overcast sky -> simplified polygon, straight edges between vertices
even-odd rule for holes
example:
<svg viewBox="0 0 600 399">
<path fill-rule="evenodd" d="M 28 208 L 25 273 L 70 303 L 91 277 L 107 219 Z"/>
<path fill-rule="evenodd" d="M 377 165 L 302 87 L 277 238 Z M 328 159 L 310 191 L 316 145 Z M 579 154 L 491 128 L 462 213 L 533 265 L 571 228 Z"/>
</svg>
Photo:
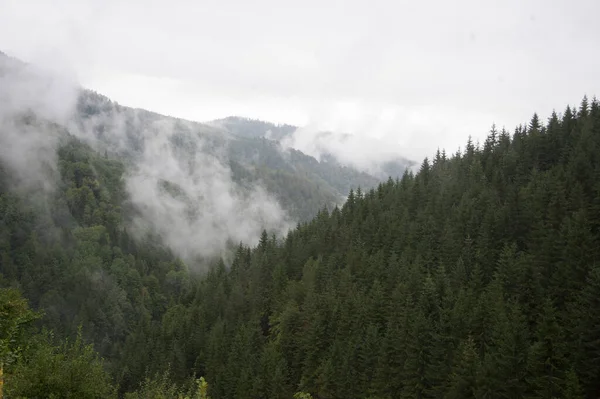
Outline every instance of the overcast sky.
<svg viewBox="0 0 600 399">
<path fill-rule="evenodd" d="M 512 0 L 407 1 L 247 0 L 184 1 L 116 0 L 0 0 L 0 49 L 12 56 L 72 72 L 83 85 L 107 95 L 120 103 L 199 121 L 234 115 L 342 131 L 383 140 L 414 159 L 433 153 L 440 146 L 452 152 L 465 143 L 468 135 L 484 138 L 492 123 L 512 129 L 517 123 L 526 122 L 535 110 L 545 119 L 554 108 L 561 112 L 566 104 L 579 104 L 582 95 L 600 95 L 600 1 Z"/>
</svg>

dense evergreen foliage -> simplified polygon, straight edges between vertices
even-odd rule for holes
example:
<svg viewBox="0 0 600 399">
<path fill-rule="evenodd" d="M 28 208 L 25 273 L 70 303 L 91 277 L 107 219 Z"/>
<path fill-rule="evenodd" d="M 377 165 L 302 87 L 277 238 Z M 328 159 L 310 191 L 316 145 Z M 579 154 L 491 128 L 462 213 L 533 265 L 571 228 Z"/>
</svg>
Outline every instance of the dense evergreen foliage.
<svg viewBox="0 0 600 399">
<path fill-rule="evenodd" d="M 544 125 L 537 116 L 511 133 L 493 128 L 483 144 L 468 143 L 464 149 L 451 156 L 439 151 L 431 160 L 425 159 L 416 175 L 409 172 L 370 191 L 352 190 L 343 207 L 324 211 L 280 240 L 264 233 L 256 249 L 240 245 L 230 268 L 219 260 L 204 277 L 192 273 L 152 236 L 144 241 L 130 239 L 126 229 L 129 210 L 119 178 L 124 166 L 117 160 L 105 159 L 74 139 L 67 140 L 60 149 L 60 183 L 50 202 L 50 213 L 10 188 L 8 171 L 0 175 L 0 255 L 4 286 L 19 287 L 33 308 L 45 311 L 38 323 L 53 330 L 56 338 L 76 340 L 74 345 L 56 343 L 44 335 L 34 341 L 41 349 L 31 352 L 0 348 L 6 360 L 7 393 L 12 379 L 44 378 L 36 365 L 95 359 L 76 338 L 81 325 L 81 340 L 93 343 L 113 381 L 109 385 L 131 398 L 184 394 L 194 376 L 206 376 L 211 398 L 290 398 L 300 391 L 322 398 L 598 398 L 600 388 L 600 103 L 584 99 L 579 109 L 567 108 L 560 117 L 554 113 Z M 0 306 L 2 341 L 10 328 L 31 317 L 14 318 Z M 15 383 L 15 391 L 26 392 L 27 386 Z"/>
</svg>

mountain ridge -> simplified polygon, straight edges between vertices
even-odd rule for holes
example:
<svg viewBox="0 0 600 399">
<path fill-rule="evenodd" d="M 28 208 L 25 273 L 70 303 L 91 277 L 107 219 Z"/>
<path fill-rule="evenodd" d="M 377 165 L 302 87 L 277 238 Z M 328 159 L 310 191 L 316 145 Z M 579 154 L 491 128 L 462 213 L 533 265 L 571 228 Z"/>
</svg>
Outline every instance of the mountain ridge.
<svg viewBox="0 0 600 399">
<path fill-rule="evenodd" d="M 199 257 L 219 255 L 234 242 L 256 243 L 262 229 L 281 235 L 297 222 L 308 221 L 324 208 L 332 209 L 341 205 L 352 188 L 360 187 L 367 189 L 377 186 L 382 180 L 365 173 L 332 161 L 323 162 L 292 148 L 283 148 L 278 142 L 260 137 L 243 137 L 244 125 L 233 129 L 169 116 L 139 108 L 124 106 L 95 91 L 83 88 L 67 80 L 55 80 L 52 73 L 6 56 L 0 56 L 0 78 L 9 84 L 0 86 L 0 100 L 10 106 L 0 111 L 0 127 L 5 133 L 0 138 L 0 143 L 7 149 L 4 153 L 0 149 L 0 161 L 14 171 L 28 171 L 27 179 L 49 186 L 57 183 L 42 177 L 50 171 L 58 177 L 60 168 L 54 154 L 73 136 L 107 159 L 122 162 L 126 193 L 124 207 L 130 210 L 124 220 L 134 235 L 158 234 L 173 249 L 189 261 Z M 42 123 L 24 124 L 18 116 L 24 112 L 40 122 L 47 120 L 53 124 Z M 12 155 L 22 152 L 27 154 L 22 161 Z M 274 126 L 267 122 L 256 122 L 266 126 Z M 228 211 L 219 211 L 224 205 Z M 285 125 L 290 132 L 292 125 Z"/>
<path fill-rule="evenodd" d="M 353 168 L 372 175 L 381 181 L 385 181 L 388 177 L 397 178 L 401 177 L 405 170 L 415 166 L 415 162 L 408 159 L 398 154 L 394 157 L 381 160 L 377 159 L 373 162 L 375 171 L 362 169 L 347 162 L 343 162 L 332 150 L 318 141 L 334 137 L 341 145 L 346 141 L 356 139 L 355 135 L 345 133 L 326 131 L 317 131 L 314 136 L 315 141 L 312 146 L 315 152 L 307 154 L 315 158 L 320 162 L 328 162 Z M 218 127 L 222 127 L 239 137 L 248 138 L 265 138 L 279 143 L 287 149 L 294 148 L 293 144 L 296 133 L 302 134 L 303 128 L 288 124 L 276 124 L 266 121 L 245 117 L 233 116 L 210 121 L 205 123 Z"/>
</svg>

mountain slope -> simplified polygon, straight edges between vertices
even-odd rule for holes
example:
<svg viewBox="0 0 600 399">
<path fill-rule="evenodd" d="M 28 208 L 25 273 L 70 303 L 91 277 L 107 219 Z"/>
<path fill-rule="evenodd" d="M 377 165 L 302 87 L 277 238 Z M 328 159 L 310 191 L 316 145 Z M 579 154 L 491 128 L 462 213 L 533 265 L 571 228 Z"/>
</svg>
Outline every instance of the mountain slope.
<svg viewBox="0 0 600 399">
<path fill-rule="evenodd" d="M 332 208 L 343 201 L 352 186 L 373 187 L 379 183 L 379 179 L 333 162 L 320 162 L 295 150 L 286 150 L 261 138 L 242 138 L 221 127 L 168 117 L 144 110 L 122 106 L 95 92 L 81 89 L 68 80 L 0 54 L 0 93 L 2 128 L 4 134 L 0 138 L 2 162 L 15 174 L 27 172 L 27 181 L 35 180 L 40 184 L 52 185 L 52 180 L 42 177 L 49 171 L 57 171 L 55 150 L 70 136 L 74 136 L 108 159 L 123 162 L 127 206 L 137 211 L 123 221 L 138 238 L 146 233 L 157 234 L 181 256 L 188 260 L 200 257 L 218 255 L 232 242 L 256 243 L 262 228 L 280 234 L 298 221 L 307 221 L 324 207 Z M 22 125 L 22 118 L 33 118 L 40 122 L 35 127 Z M 172 191 L 164 190 L 165 184 L 176 187 L 181 196 L 172 196 Z M 44 129 L 48 123 L 58 126 L 50 130 Z"/>
<path fill-rule="evenodd" d="M 260 120 L 231 116 L 226 118 L 216 120 L 209 122 L 212 125 L 223 128 L 236 136 L 246 138 L 267 138 L 278 141 L 287 136 L 292 135 L 297 128 L 298 127 L 286 124 L 278 125 Z"/>
<path fill-rule="evenodd" d="M 157 124 L 161 124 L 160 130 L 167 128 L 176 140 L 179 146 L 189 146 L 185 151 L 193 153 L 201 150 L 217 157 L 221 163 L 230 165 L 235 183 L 247 184 L 264 184 L 270 193 L 274 194 L 294 219 L 305 221 L 310 219 L 324 206 L 331 207 L 343 201 L 351 187 L 373 188 L 381 181 L 369 174 L 344 166 L 335 161 L 321 162 L 294 149 L 284 150 L 274 142 L 257 137 L 236 136 L 241 131 L 245 132 L 246 127 L 239 126 L 231 131 L 204 124 L 169 118 L 143 110 L 135 110 L 115 104 L 105 97 L 86 91 L 80 96 L 78 104 L 78 127 L 85 131 L 94 131 L 102 144 L 122 157 L 127 157 L 144 150 L 145 132 L 155 130 Z M 302 189 L 293 184 L 288 184 L 285 189 L 273 181 L 273 175 L 284 171 L 294 181 L 301 185 Z"/>
<path fill-rule="evenodd" d="M 90 397 L 107 397 L 109 373 L 120 394 L 150 387 L 168 397 L 172 382 L 186 387 L 191 376 L 206 375 L 212 398 L 289 398 L 299 389 L 320 398 L 404 398 L 533 397 L 596 398 L 600 393 L 600 347 L 598 341 L 600 282 L 600 103 L 584 99 L 578 110 L 567 108 L 561 117 L 554 113 L 544 125 L 535 114 L 527 127 L 519 126 L 513 133 L 492 131 L 480 149 L 468 141 L 464 151 L 447 158 L 444 152 L 422 162 L 419 172 L 380 184 L 376 189 L 351 191 L 343 207 L 324 210 L 280 239 L 264 230 L 255 247 L 229 240 L 235 251 L 228 267 L 223 260 L 201 260 L 211 266 L 207 274 L 194 273 L 197 262 L 182 262 L 175 250 L 210 249 L 223 241 L 222 232 L 245 234 L 276 215 L 278 209 L 260 189 L 233 185 L 222 144 L 230 133 L 195 125 L 94 100 L 80 104 L 99 107 L 63 124 L 50 107 L 42 117 L 28 109 L 15 113 L 7 104 L 0 108 L 0 275 L 0 298 L 9 298 L 11 306 L 0 302 L 0 362 L 6 366 L 6 389 L 14 396 L 32 397 L 64 386 L 90 384 L 89 378 L 74 379 L 84 362 L 65 344 L 65 356 L 43 344 L 16 346 L 8 321 L 16 295 L 6 287 L 18 288 L 33 308 L 45 312 L 37 326 L 51 329 L 58 340 L 81 334 L 106 361 L 104 370 L 92 353 L 93 371 L 103 387 Z M 150 215 L 160 218 L 160 224 L 143 236 L 133 233 L 134 222 Z M 240 156 L 247 163 L 237 173 L 252 173 L 250 156 Z M 81 130 L 92 131 L 98 142 L 80 136 Z M 38 359 L 60 359 L 59 363 L 40 363 Z M 55 373 L 57 366 L 74 374 Z M 210 207 L 218 203 L 228 212 Z M 258 141 L 269 148 L 276 143 Z"/>
<path fill-rule="evenodd" d="M 316 157 L 324 169 L 329 169 L 344 165 L 347 170 L 346 174 L 360 170 L 364 175 L 369 174 L 379 180 L 385 181 L 388 177 L 399 178 L 407 168 L 414 166 L 414 162 L 405 158 L 399 154 L 390 155 L 387 149 L 385 154 L 377 154 L 376 158 L 371 160 L 369 167 L 356 165 L 352 162 L 341 162 L 335 148 L 342 147 L 357 138 L 348 134 L 337 134 L 330 132 L 319 131 L 309 134 L 313 137 L 308 138 L 308 143 L 303 136 L 300 140 L 303 147 L 307 148 L 309 155 Z M 249 139 L 264 138 L 279 143 L 287 149 L 294 148 L 294 143 L 297 135 L 304 136 L 303 129 L 290 125 L 277 125 L 267 122 L 234 116 L 209 122 L 210 125 L 225 129 L 233 135 L 242 138 Z M 334 179 L 328 182 L 335 186 L 338 181 Z M 367 183 L 364 188 L 370 188 L 375 186 Z M 353 157 L 360 158 L 360 154 L 355 153 Z M 344 188 L 345 193 L 348 194 L 348 188 Z"/>
<path fill-rule="evenodd" d="M 146 376 L 170 370 L 172 379 L 183 384 L 191 374 L 207 376 L 211 398 L 289 398 L 299 389 L 320 398 L 503 397 L 552 397 L 595 398 L 600 391 L 597 332 L 600 277 L 600 178 L 600 104 L 584 100 L 579 110 L 567 109 L 560 119 L 555 113 L 544 126 L 535 115 L 527 127 L 518 127 L 513 134 L 492 131 L 481 149 L 468 142 L 465 151 L 448 158 L 443 153 L 423 162 L 417 175 L 407 173 L 398 181 L 390 180 L 373 191 L 353 191 L 342 208 L 320 212 L 315 219 L 296 228 L 280 242 L 264 232 L 256 248 L 239 246 L 230 268 L 218 261 L 205 277 L 196 275 L 153 240 L 133 241 L 119 223 L 117 206 L 124 192 L 120 176 L 123 164 L 100 156 L 78 141 L 66 142 L 59 154 L 61 181 L 54 206 L 50 221 L 3 185 L 0 197 L 0 252 L 4 284 L 20 285 L 33 307 L 46 310 L 43 323 L 62 336 L 73 335 L 81 322 L 85 336 L 107 360 L 109 369 L 122 392 L 134 390 Z M 3 172 L 1 182 L 11 177 Z"/>
<path fill-rule="evenodd" d="M 230 270 L 216 267 L 201 284 L 201 289 L 189 304 L 176 312 L 181 322 L 163 331 L 152 345 L 163 348 L 164 363 L 187 365 L 213 382 L 212 395 L 217 398 L 248 397 L 288 398 L 299 388 L 320 398 L 509 397 L 597 397 L 600 391 L 597 333 L 600 278 L 600 157 L 600 103 L 584 101 L 579 110 L 567 109 L 561 119 L 555 113 L 544 126 L 535 115 L 527 127 L 518 127 L 513 134 L 492 131 L 481 149 L 468 142 L 465 151 L 448 158 L 441 153 L 431 161 L 425 160 L 416 176 L 406 173 L 400 181 L 389 181 L 373 191 L 352 193 L 342 208 L 320 213 L 314 220 L 290 233 L 282 243 L 264 236 L 256 249 L 240 247 Z M 187 349 L 176 355 L 168 351 L 171 346 Z M 149 362 L 143 355 L 133 361 Z"/>
</svg>

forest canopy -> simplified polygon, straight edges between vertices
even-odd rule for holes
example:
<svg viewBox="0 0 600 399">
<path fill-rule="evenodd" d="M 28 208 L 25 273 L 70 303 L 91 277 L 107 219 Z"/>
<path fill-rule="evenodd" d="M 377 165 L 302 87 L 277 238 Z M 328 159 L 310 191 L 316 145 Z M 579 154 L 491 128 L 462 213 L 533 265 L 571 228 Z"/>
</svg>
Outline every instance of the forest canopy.
<svg viewBox="0 0 600 399">
<path fill-rule="evenodd" d="M 579 107 L 569 107 L 543 121 L 535 114 L 528 124 L 511 132 L 493 127 L 483 143 L 467 142 L 465 148 L 452 154 L 441 151 L 423 161 L 416 174 L 409 171 L 370 190 L 352 189 L 343 206 L 323 210 L 280 239 L 264 231 L 256 248 L 240 243 L 230 265 L 216 259 L 206 274 L 195 273 L 155 236 L 136 240 L 126 228 L 132 212 L 122 182 L 123 160 L 103 156 L 72 136 L 58 150 L 60 182 L 48 201 L 39 202 L 13 188 L 11 171 L 0 169 L 0 296 L 0 355 L 4 368 L 6 397 L 105 397 L 112 395 L 129 398 L 208 395 L 212 398 L 285 398 L 310 396 L 319 398 L 598 398 L 600 387 L 600 103 L 584 98 Z M 88 373 L 74 379 L 85 363 Z"/>
</svg>

